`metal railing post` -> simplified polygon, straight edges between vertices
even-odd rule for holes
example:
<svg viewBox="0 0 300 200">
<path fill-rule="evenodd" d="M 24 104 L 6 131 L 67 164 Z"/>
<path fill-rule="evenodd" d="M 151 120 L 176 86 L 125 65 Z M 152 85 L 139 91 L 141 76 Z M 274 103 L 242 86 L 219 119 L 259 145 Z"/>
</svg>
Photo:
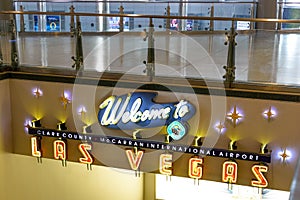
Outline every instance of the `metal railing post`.
<svg viewBox="0 0 300 200">
<path fill-rule="evenodd" d="M 213 18 L 214 16 L 214 3 L 212 3 L 210 11 L 210 17 Z M 214 21 L 212 18 L 210 21 L 210 31 L 214 31 Z"/>
<path fill-rule="evenodd" d="M 155 57 L 154 40 L 153 34 L 154 32 L 154 25 L 152 21 L 152 18 L 150 18 L 149 27 L 149 29 L 147 33 L 145 28 L 144 30 L 146 34 L 146 36 L 144 39 L 145 42 L 148 39 L 147 59 L 147 61 L 142 62 L 146 65 L 146 69 L 144 70 L 149 78 L 150 81 L 152 81 L 154 76 L 155 76 Z"/>
<path fill-rule="evenodd" d="M 76 71 L 83 70 L 83 54 L 82 39 L 82 35 L 81 24 L 79 16 L 76 16 L 76 30 L 75 28 L 76 50 L 75 56 L 76 57 L 72 56 L 72 61 L 73 59 L 74 63 L 71 67 L 76 69 Z"/>
<path fill-rule="evenodd" d="M 24 18 L 24 14 L 20 14 L 20 32 L 25 32 L 25 27 Z M 20 11 L 23 12 L 24 12 L 24 8 L 21 4 L 20 6 Z"/>
<path fill-rule="evenodd" d="M 70 18 L 70 29 L 71 37 L 73 37 L 75 32 L 75 21 L 74 16 L 75 10 L 74 12 L 75 8 L 72 4 L 69 8 L 70 10 L 70 15 L 71 13 Z"/>
<path fill-rule="evenodd" d="M 124 21 L 123 17 L 120 17 L 119 24 L 119 32 L 123 32 L 124 30 Z M 119 8 L 119 14 L 124 14 L 124 6 L 123 8 L 122 3 Z"/>
<path fill-rule="evenodd" d="M 282 15 L 283 9 L 282 1 L 278 2 L 279 7 L 278 5 L 278 12 L 277 10 L 278 13 L 277 19 L 278 17 L 278 19 L 282 19 Z M 278 22 L 277 25 L 276 29 L 277 27 L 277 30 L 281 30 L 282 27 L 282 23 Z"/>
<path fill-rule="evenodd" d="M 237 44 L 235 40 L 237 33 L 235 30 L 234 25 L 234 21 L 232 21 L 232 26 L 229 33 L 227 32 L 225 33 L 227 37 L 228 41 L 225 42 L 225 45 L 229 44 L 228 45 L 228 51 L 227 62 L 227 66 L 222 67 L 224 68 L 226 72 L 224 76 L 223 77 L 225 80 L 225 86 L 231 88 L 232 86 L 232 84 L 235 79 L 235 68 L 236 70 L 235 63 L 235 47 Z"/>
<path fill-rule="evenodd" d="M 11 46 L 11 64 L 13 69 L 16 69 L 18 67 L 19 63 L 18 55 L 17 42 L 16 27 L 15 20 L 12 14 L 10 17 L 10 22 L 9 26 L 10 30 L 9 31 L 11 34 L 11 38 L 10 42 Z"/>
<path fill-rule="evenodd" d="M 171 14 L 171 11 L 169 3 L 168 4 L 166 8 L 165 7 L 166 12 L 167 13 L 165 13 L 168 18 L 166 20 L 166 27 L 165 27 L 167 32 L 169 29 L 170 31 L 170 18 L 169 18 Z"/>
<path fill-rule="evenodd" d="M 254 17 L 255 11 L 254 13 L 254 9 L 255 7 L 253 6 L 257 4 L 253 3 L 251 5 L 250 16 L 252 20 Z M 250 30 L 253 30 L 254 28 L 254 22 L 250 22 Z"/>
<path fill-rule="evenodd" d="M 3 58 L 2 47 L 1 43 L 2 43 L 0 39 L 0 66 L 2 66 L 4 62 Z M 4 33 L 0 32 L 0 36 L 4 35 L 2 34 Z"/>
</svg>

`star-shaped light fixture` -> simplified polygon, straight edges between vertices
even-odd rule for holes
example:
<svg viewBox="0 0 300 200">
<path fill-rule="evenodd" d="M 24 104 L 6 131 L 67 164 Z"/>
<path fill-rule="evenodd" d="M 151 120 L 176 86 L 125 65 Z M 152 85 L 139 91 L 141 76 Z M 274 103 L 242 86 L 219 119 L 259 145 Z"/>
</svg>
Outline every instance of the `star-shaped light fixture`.
<svg viewBox="0 0 300 200">
<path fill-rule="evenodd" d="M 268 119 L 269 122 L 273 117 L 277 116 L 276 115 L 276 112 L 273 110 L 271 106 L 270 106 L 268 110 L 267 110 L 263 113 L 266 119 Z"/>
<path fill-rule="evenodd" d="M 32 94 L 33 92 L 34 97 L 38 98 L 42 96 L 43 94 L 42 90 L 38 88 L 34 88 L 36 89 L 33 89 Z"/>
<path fill-rule="evenodd" d="M 215 127 L 215 128 L 218 132 L 219 134 L 223 133 L 226 127 L 225 126 L 223 122 L 222 124 L 221 120 Z"/>
<path fill-rule="evenodd" d="M 283 151 L 279 153 L 280 158 L 281 156 L 281 161 L 284 163 L 286 163 L 289 158 L 291 157 L 291 154 L 286 148 L 282 150 Z"/>
<path fill-rule="evenodd" d="M 65 109 L 66 109 L 68 104 L 72 102 L 71 101 L 65 91 L 64 91 L 61 97 L 60 96 L 60 101 L 61 101 L 64 108 Z"/>
<path fill-rule="evenodd" d="M 244 117 L 237 111 L 236 105 L 235 105 L 232 112 L 228 114 L 227 113 L 227 118 L 231 120 L 233 124 L 233 125 L 235 128 L 239 120 L 240 119 Z"/>
<path fill-rule="evenodd" d="M 87 112 L 85 107 L 83 106 L 81 107 L 80 107 L 78 112 L 82 119 L 84 117 Z"/>
</svg>

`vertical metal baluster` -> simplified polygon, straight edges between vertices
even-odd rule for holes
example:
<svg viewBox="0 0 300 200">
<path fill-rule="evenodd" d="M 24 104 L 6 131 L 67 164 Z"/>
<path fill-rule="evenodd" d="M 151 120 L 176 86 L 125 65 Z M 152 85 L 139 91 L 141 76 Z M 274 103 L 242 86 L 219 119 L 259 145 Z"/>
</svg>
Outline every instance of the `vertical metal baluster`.
<svg viewBox="0 0 300 200">
<path fill-rule="evenodd" d="M 120 17 L 119 24 L 119 32 L 123 32 L 124 30 L 124 22 L 123 17 Z M 124 6 L 123 8 L 122 3 L 119 8 L 119 14 L 124 14 Z"/>
<path fill-rule="evenodd" d="M 146 72 L 147 76 L 149 76 L 149 80 L 152 81 L 154 76 L 155 76 L 155 57 L 154 40 L 153 34 L 154 32 L 154 25 L 152 21 L 152 18 L 150 18 L 149 27 L 149 29 L 147 33 L 145 28 L 146 37 L 144 39 L 145 42 L 148 37 L 148 46 L 147 61 L 144 61 L 145 66 L 146 64 L 146 69 L 143 71 Z"/>
<path fill-rule="evenodd" d="M 226 46 L 228 43 L 228 51 L 227 62 L 227 66 L 222 67 L 225 69 L 226 73 L 223 77 L 225 80 L 225 86 L 231 88 L 232 86 L 232 84 L 235 79 L 235 68 L 236 70 L 235 63 L 235 47 L 237 44 L 235 40 L 237 33 L 235 30 L 234 25 L 234 21 L 232 21 L 232 26 L 229 33 L 225 33 L 228 39 L 225 43 Z"/>
<path fill-rule="evenodd" d="M 70 9 L 70 15 L 71 13 L 70 18 L 70 29 L 71 37 L 73 37 L 75 33 L 75 21 L 74 16 L 75 10 L 74 12 L 75 8 L 72 4 L 69 9 Z"/>
<path fill-rule="evenodd" d="M 165 26 L 167 32 L 168 31 L 170 30 L 170 18 L 167 18 L 166 21 L 166 28 Z M 170 10 L 170 6 L 168 2 L 168 5 L 166 9 L 165 8 L 166 12 L 166 16 L 169 17 L 170 17 L 171 13 Z"/>
<path fill-rule="evenodd" d="M 75 63 L 71 66 L 77 70 L 75 71 L 83 70 L 83 56 L 82 39 L 82 35 L 81 24 L 79 16 L 76 16 L 76 26 L 75 30 L 76 42 L 76 57 L 72 56 L 72 59 L 74 62 Z"/>
<path fill-rule="evenodd" d="M 213 18 L 214 16 L 214 3 L 212 3 L 210 13 L 210 17 Z M 210 31 L 214 31 L 214 21 L 212 18 L 210 21 L 210 29 L 209 27 Z"/>
<path fill-rule="evenodd" d="M 24 18 L 24 14 L 20 14 L 20 32 L 25 32 L 25 27 Z M 24 8 L 21 4 L 20 7 L 20 12 L 24 13 L 22 12 L 24 12 Z"/>
<path fill-rule="evenodd" d="M 17 43 L 16 28 L 15 20 L 12 14 L 10 17 L 10 25 L 11 41 L 10 39 L 11 47 L 11 64 L 14 70 L 15 69 L 17 68 L 19 64 L 18 57 Z"/>
</svg>

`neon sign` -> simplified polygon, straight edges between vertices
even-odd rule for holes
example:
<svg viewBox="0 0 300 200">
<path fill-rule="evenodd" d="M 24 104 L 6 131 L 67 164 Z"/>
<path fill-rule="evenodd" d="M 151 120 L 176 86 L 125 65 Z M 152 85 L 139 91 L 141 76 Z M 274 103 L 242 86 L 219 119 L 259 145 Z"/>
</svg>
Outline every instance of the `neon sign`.
<svg viewBox="0 0 300 200">
<path fill-rule="evenodd" d="M 83 156 L 82 158 L 79 158 L 79 162 L 84 164 L 88 164 L 88 165 L 92 164 L 94 160 L 93 159 L 93 158 L 89 152 L 90 151 L 92 150 L 92 145 L 90 144 L 84 143 L 82 143 L 78 145 L 78 147 L 80 151 Z"/>
<path fill-rule="evenodd" d="M 264 188 L 268 186 L 268 182 L 266 178 L 263 173 L 266 173 L 268 170 L 268 166 L 264 165 L 255 165 L 252 167 L 252 171 L 255 176 L 257 180 L 252 180 L 251 183 L 252 186 Z"/>
<path fill-rule="evenodd" d="M 31 150 L 32 156 L 39 158 L 42 156 L 40 144 L 39 137 L 31 137 Z"/>
<path fill-rule="evenodd" d="M 189 169 L 188 174 L 190 178 L 201 179 L 202 177 L 203 170 L 202 169 L 203 159 L 199 157 L 193 157 L 189 159 Z"/>
<path fill-rule="evenodd" d="M 232 161 L 226 161 L 223 163 L 222 180 L 223 182 L 234 183 L 238 182 L 237 181 L 237 174 L 238 166 L 236 162 Z"/>
<path fill-rule="evenodd" d="M 172 175 L 172 154 L 162 154 L 160 155 L 159 164 L 159 170 L 161 174 L 168 175 Z"/>
<path fill-rule="evenodd" d="M 132 170 L 138 170 L 141 161 L 144 153 L 144 151 L 138 151 L 135 153 L 134 154 L 133 150 L 126 150 L 126 154 Z"/>
<path fill-rule="evenodd" d="M 224 158 L 239 160 L 260 162 L 269 163 L 271 162 L 271 154 L 264 154 L 248 152 L 243 152 L 234 150 L 230 150 L 213 148 L 213 149 L 200 146 L 187 145 L 167 143 L 159 141 L 155 141 L 139 139 L 135 139 L 126 137 L 108 136 L 99 135 L 93 134 L 86 134 L 75 132 L 67 131 L 63 131 L 51 129 L 35 128 L 31 127 L 27 129 L 30 135 L 34 135 L 38 137 L 49 137 L 60 138 L 64 140 L 77 140 L 86 141 L 89 143 L 93 142 L 107 144 L 122 146 L 133 147 L 147 149 L 168 151 L 175 152 L 204 156 Z M 31 149 L 35 149 L 34 145 Z"/>
<path fill-rule="evenodd" d="M 174 139 L 180 139 L 186 134 L 187 130 L 186 122 L 195 114 L 195 110 L 194 106 L 187 101 L 183 100 L 175 103 L 157 103 L 152 100 L 157 96 L 157 93 L 151 92 L 136 92 L 134 93 L 129 93 L 125 95 L 117 96 L 111 96 L 106 99 L 100 104 L 99 109 L 98 117 L 99 123 L 103 126 L 114 129 L 129 130 L 158 127 L 167 125 L 168 133 Z"/>
<path fill-rule="evenodd" d="M 222 168 L 222 182 L 233 183 L 238 183 L 238 163 L 233 160 L 228 160 L 223 163 Z M 257 187 L 264 188 L 268 186 L 268 181 L 264 173 L 268 173 L 268 166 L 260 164 L 254 164 L 251 169 L 253 176 L 254 174 L 255 179 L 251 180 L 250 183 L 252 186 Z M 201 179 L 203 175 L 203 167 L 204 159 L 200 156 L 192 156 L 188 161 L 188 171 L 187 175 L 191 178 L 197 179 Z M 159 169 L 159 173 L 169 176 L 173 175 L 173 155 L 170 153 L 161 153 L 158 159 Z M 144 150 L 139 150 L 132 148 L 134 149 L 126 149 L 125 152 L 128 161 L 132 170 L 139 170 L 144 156 Z M 61 140 L 55 140 L 53 144 L 53 155 L 54 159 L 61 160 L 65 162 L 67 158 L 68 149 L 65 141 Z M 92 145 L 87 143 L 81 143 L 78 145 L 78 149 L 83 157 L 79 158 L 79 162 L 83 164 L 93 164 L 94 160 L 90 151 L 92 151 Z M 31 137 L 32 156 L 37 157 L 41 157 L 41 147 L 37 148 L 38 142 L 36 136 Z"/>
<path fill-rule="evenodd" d="M 60 140 L 56 140 L 56 142 L 55 140 L 53 144 L 54 146 L 54 158 L 58 160 L 62 160 L 65 161 L 66 159 L 66 143 L 64 141 Z"/>
</svg>

